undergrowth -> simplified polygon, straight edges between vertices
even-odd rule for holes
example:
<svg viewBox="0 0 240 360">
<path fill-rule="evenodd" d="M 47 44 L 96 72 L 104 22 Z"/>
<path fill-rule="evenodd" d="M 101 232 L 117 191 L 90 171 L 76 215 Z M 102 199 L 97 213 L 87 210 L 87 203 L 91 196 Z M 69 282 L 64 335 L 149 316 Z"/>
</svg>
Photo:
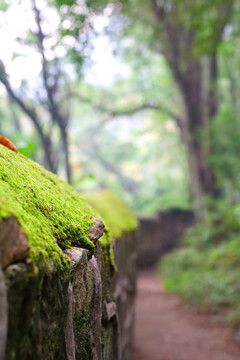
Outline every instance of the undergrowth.
<svg viewBox="0 0 240 360">
<path fill-rule="evenodd" d="M 204 305 L 207 308 L 214 311 L 226 310 L 228 319 L 234 326 L 240 326 L 240 206 L 237 201 L 224 199 L 213 202 L 210 205 L 211 210 L 206 213 L 204 220 L 189 230 L 184 240 L 181 248 L 166 256 L 160 265 L 161 272 L 165 278 L 164 283 L 165 287 L 170 291 L 176 292 L 191 302 Z"/>
</svg>

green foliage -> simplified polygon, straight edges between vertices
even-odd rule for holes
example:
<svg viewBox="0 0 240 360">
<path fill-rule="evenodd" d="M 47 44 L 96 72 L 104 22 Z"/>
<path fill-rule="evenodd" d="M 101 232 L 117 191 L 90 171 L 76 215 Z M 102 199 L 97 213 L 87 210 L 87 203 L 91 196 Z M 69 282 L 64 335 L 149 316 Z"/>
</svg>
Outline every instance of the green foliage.
<svg viewBox="0 0 240 360">
<path fill-rule="evenodd" d="M 19 152 L 20 153 L 25 156 L 32 159 L 36 159 L 37 152 L 38 148 L 37 140 L 35 136 L 24 136 L 24 134 L 15 133 L 14 135 L 14 132 L 11 138 L 14 143 L 16 146 Z"/>
<path fill-rule="evenodd" d="M 234 0 L 218 0 L 208 1 L 198 0 L 194 1 L 178 0 L 176 3 L 176 10 L 178 17 L 179 23 L 195 33 L 196 40 L 196 51 L 202 53 L 212 53 L 218 47 L 221 42 L 221 33 L 223 24 L 227 24 L 231 19 L 231 15 L 227 15 L 227 8 L 233 6 L 236 1 Z"/>
<path fill-rule="evenodd" d="M 229 14 L 228 9 L 232 7 L 237 11 L 238 5 L 238 0 L 215 0 L 211 1 L 197 0 L 193 1 L 185 0 L 176 0 L 156 1 L 151 2 L 156 4 L 156 8 L 164 10 L 169 23 L 173 23 L 178 27 L 180 31 L 184 28 L 188 31 L 194 34 L 194 47 L 195 55 L 200 54 L 212 54 L 218 47 L 222 41 L 221 34 L 223 26 L 231 22 L 231 17 L 234 11 Z M 163 27 L 165 16 L 158 22 L 152 8 L 148 1 L 140 0 L 130 0 L 122 1 L 124 15 L 130 19 L 130 26 L 128 22 L 126 32 L 129 32 L 138 39 L 140 43 L 145 43 L 156 49 L 163 48 L 168 45 L 164 34 Z M 182 41 L 178 49 L 184 52 L 186 44 Z M 139 24 L 143 26 L 145 30 L 138 32 Z M 188 52 L 186 56 L 190 55 Z"/>
<path fill-rule="evenodd" d="M 146 67 L 139 59 L 139 65 L 128 78 L 117 81 L 110 90 L 83 84 L 77 91 L 84 93 L 89 102 L 80 102 L 76 99 L 72 124 L 74 131 L 72 138 L 73 143 L 79 144 L 76 154 L 80 160 L 76 164 L 75 187 L 82 192 L 96 190 L 100 188 L 108 188 L 117 194 L 138 214 L 150 215 L 161 208 L 174 207 L 188 208 L 190 203 L 188 188 L 187 167 L 184 147 L 180 144 L 178 129 L 168 113 L 162 110 L 149 110 L 128 114 L 128 110 L 138 108 L 143 104 L 152 101 L 163 104 L 166 108 L 170 108 L 171 100 L 170 95 L 174 98 L 177 105 L 179 100 L 173 90 L 171 77 L 163 59 L 151 54 L 152 67 L 145 73 Z M 94 174 L 93 178 L 87 177 L 83 178 L 84 174 Z M 147 87 L 147 80 L 151 86 Z M 114 112 L 112 118 L 110 112 Z"/>
<path fill-rule="evenodd" d="M 169 112 L 160 109 L 155 111 L 147 110 L 141 113 L 127 114 L 128 110 L 146 103 L 153 103 L 174 112 L 185 120 L 185 114 L 183 101 L 167 64 L 167 60 L 163 55 L 166 44 L 163 28 L 164 21 L 159 21 L 149 2 L 142 0 L 112 1 L 102 0 L 86 0 L 84 7 L 74 0 L 51 0 L 47 5 L 60 16 L 59 27 L 52 33 L 47 33 L 46 46 L 55 54 L 53 59 L 47 61 L 49 77 L 49 83 L 62 85 L 56 94 L 57 103 L 67 128 L 70 145 L 70 159 L 74 172 L 74 186 L 81 191 L 89 191 L 105 187 L 110 188 L 123 198 L 137 213 L 149 215 L 162 208 L 173 207 L 190 207 L 188 168 L 184 147 L 179 140 L 180 136 L 179 131 Z M 211 1 L 166 0 L 158 2 L 167 12 L 167 16 L 179 29 L 183 27 L 194 32 L 195 54 L 213 52 L 218 48 L 219 66 L 219 83 L 221 102 L 219 114 L 209 127 L 211 144 L 205 144 L 211 151 L 210 160 L 214 166 L 220 189 L 237 184 L 240 171 L 238 157 L 240 149 L 238 140 L 240 131 L 238 117 L 239 111 L 231 96 L 232 88 L 240 82 L 238 73 L 239 63 L 239 45 L 236 40 L 239 8 L 236 1 L 215 0 Z M 97 31 L 94 27 L 94 22 L 100 18 L 109 21 L 108 33 L 114 42 L 110 44 L 115 52 L 129 68 L 129 76 L 121 75 L 121 70 L 111 86 L 99 86 L 87 84 L 83 76 L 86 71 L 91 52 L 95 45 Z M 59 132 L 55 122 L 50 122 L 45 110 L 47 103 L 46 94 L 38 89 L 32 88 L 32 83 L 41 84 L 38 78 L 37 82 L 28 79 L 20 89 L 22 98 L 26 94 L 31 94 L 31 99 L 26 98 L 26 104 L 30 102 L 39 114 L 44 133 L 52 139 L 51 151 L 58 173 L 63 174 L 63 155 L 61 151 Z M 1 107 L 0 131 L 14 140 L 21 153 L 43 163 L 41 145 L 23 120 L 22 113 L 16 113 L 20 119 L 21 129 L 16 131 L 14 120 L 6 104 Z M 223 19 L 224 23 L 231 24 L 224 35 L 224 42 L 219 36 L 219 19 L 225 16 L 224 9 L 233 3 L 235 7 L 234 18 Z M 37 35 L 28 28 L 19 38 L 19 43 L 36 49 Z M 66 55 L 56 55 L 59 44 L 65 50 Z M 180 41 L 178 51 L 185 52 L 185 41 Z M 22 51 L 17 51 L 12 58 L 20 55 Z M 239 99 L 240 93 L 236 90 L 235 98 Z M 186 52 L 186 57 L 193 55 Z"/>
<path fill-rule="evenodd" d="M 211 209 L 207 212 L 203 222 L 198 224 L 190 230 L 184 241 L 183 247 L 166 257 L 161 265 L 161 270 L 165 278 L 165 285 L 168 290 L 177 292 L 189 300 L 195 303 L 199 303 L 213 310 L 220 310 L 224 308 L 229 308 L 228 317 L 236 322 L 238 312 L 240 305 L 240 284 L 239 280 L 240 276 L 240 207 L 238 203 L 225 199 L 226 200 L 211 201 Z"/>
<path fill-rule="evenodd" d="M 224 307 L 239 308 L 240 287 L 239 282 L 240 270 L 234 270 L 223 271 L 217 270 L 209 270 L 202 267 L 199 269 L 184 270 L 181 267 L 178 275 L 167 277 L 164 283 L 166 287 L 169 291 L 175 291 L 187 299 L 194 303 L 201 304 L 214 311 L 219 311 Z M 204 254 L 207 256 L 210 254 Z"/>
<path fill-rule="evenodd" d="M 239 117 L 240 108 L 238 99 L 240 94 L 240 75 L 238 70 L 240 62 L 240 45 L 239 38 L 232 32 L 221 45 L 219 51 L 219 94 L 221 101 L 219 104 L 219 111 L 217 116 L 211 124 L 209 125 L 211 137 L 211 149 L 210 160 L 214 167 L 219 186 L 221 188 L 228 192 L 233 188 L 238 189 L 240 169 L 239 154 L 240 150 L 239 139 L 240 130 Z"/>
<path fill-rule="evenodd" d="M 10 4 L 8 0 L 2 0 L 0 4 L 0 11 L 5 11 L 9 8 Z"/>
</svg>

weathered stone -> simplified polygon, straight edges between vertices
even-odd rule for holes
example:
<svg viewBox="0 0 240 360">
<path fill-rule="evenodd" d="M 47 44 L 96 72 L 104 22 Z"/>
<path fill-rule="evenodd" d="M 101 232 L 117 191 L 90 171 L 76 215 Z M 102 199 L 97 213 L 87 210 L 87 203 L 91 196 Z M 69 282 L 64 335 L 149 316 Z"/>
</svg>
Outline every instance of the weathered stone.
<svg viewBox="0 0 240 360">
<path fill-rule="evenodd" d="M 79 248 L 71 248 L 73 249 L 68 249 L 63 252 L 70 258 L 71 262 L 71 267 L 73 268 L 79 264 L 81 260 L 81 258 L 85 256 L 85 261 L 86 259 L 86 250 Z"/>
<path fill-rule="evenodd" d="M 65 332 L 66 352 L 67 360 L 75 360 L 75 342 L 74 338 L 73 321 L 73 291 L 71 281 L 69 284 L 68 290 L 69 304 L 67 320 L 66 332 Z"/>
<path fill-rule="evenodd" d="M 155 217 L 146 217 L 140 218 L 139 225 L 140 223 L 139 231 L 138 254 L 138 268 L 150 268 L 156 265 L 156 264 L 162 256 L 180 245 L 186 231 L 189 227 L 194 225 L 195 220 L 193 211 L 173 208 L 161 211 L 158 212 Z"/>
<path fill-rule="evenodd" d="M 105 301 L 105 306 L 107 315 L 107 319 L 110 320 L 115 316 L 117 315 L 117 309 L 116 304 L 115 302 L 107 303 Z"/>
<path fill-rule="evenodd" d="M 84 249 L 79 249 L 73 248 L 75 249 L 69 249 L 64 252 L 69 256 L 71 260 L 72 276 L 72 280 L 71 280 L 73 291 L 73 317 L 78 317 L 80 312 L 84 310 L 84 309 L 88 309 L 91 305 L 93 296 L 93 290 L 94 286 L 92 273 L 89 267 L 89 263 L 87 255 L 87 251 Z"/>
<path fill-rule="evenodd" d="M 45 359 L 46 360 L 66 360 L 65 330 L 67 325 L 68 301 L 69 269 L 64 268 L 54 269 L 50 265 L 46 273 L 44 269 L 35 273 L 30 274 L 25 263 L 9 265 L 4 271 L 7 286 L 8 308 L 8 334 L 6 354 L 6 360 L 30 359 L 39 360 Z"/>
<path fill-rule="evenodd" d="M 94 242 L 98 240 L 103 234 L 105 226 L 103 222 L 99 219 L 95 218 L 97 217 L 92 216 L 91 219 L 95 221 L 96 224 L 95 224 L 88 228 L 89 232 L 89 234 L 88 236 L 90 240 Z"/>
<path fill-rule="evenodd" d="M 25 260 L 29 255 L 30 248 L 25 234 L 23 230 L 15 217 L 11 217 L 0 222 L 0 265 L 2 269 L 9 265 L 17 261 Z"/>
<path fill-rule="evenodd" d="M 99 216 L 91 217 L 98 212 L 90 208 L 72 188 L 33 162 L 0 146 L 1 166 L 0 191 L 1 202 L 0 211 L 0 268 L 4 276 L 0 272 L 0 360 L 121 360 L 121 352 L 126 353 L 121 344 L 120 328 L 128 332 L 132 325 L 125 326 L 131 307 L 134 289 L 135 262 L 132 254 L 136 247 L 132 245 L 133 238 L 128 234 L 137 227 L 136 218 L 121 200 L 107 192 L 96 202 L 103 205 Z M 121 249 L 116 260 L 119 267 L 120 277 L 115 276 L 116 281 L 130 277 L 124 283 L 124 297 L 113 298 L 115 286 L 113 279 L 115 264 L 112 251 L 112 239 L 110 233 L 118 240 L 117 248 Z M 105 233 L 104 238 L 97 241 L 104 233 L 104 224 L 98 218 L 105 217 L 109 211 L 109 220 L 108 225 L 111 231 Z M 29 243 L 31 247 L 31 258 L 29 258 Z M 27 239 L 23 229 L 27 229 Z M 74 244 L 83 248 L 73 248 Z M 118 211 L 110 211 L 108 206 L 113 209 Z M 117 315 L 121 312 L 122 319 Z M 124 354 L 123 359 L 128 360 Z M 11 218 L 5 218 L 12 214 Z M 94 247 L 90 240 L 94 241 Z"/>
<path fill-rule="evenodd" d="M 11 265 L 5 268 L 4 272 L 8 289 L 9 321 L 8 343 L 6 356 L 6 360 L 31 359 L 44 360 L 130 360 L 131 356 L 134 301 L 136 268 L 134 252 L 136 244 L 135 234 L 126 234 L 115 243 L 116 262 L 118 266 L 118 271 L 115 275 L 114 285 L 112 281 L 112 275 L 110 263 L 103 261 L 103 252 L 100 244 L 96 244 L 95 253 L 89 260 L 90 253 L 87 249 L 74 248 L 63 251 L 70 258 L 70 267 L 56 270 L 51 261 L 46 264 L 45 268 L 41 271 L 28 277 L 28 268 L 31 264 L 20 263 Z M 3 301 L 3 297 L 0 293 L 0 301 Z"/>
<path fill-rule="evenodd" d="M 1 268 L 0 271 L 0 360 L 4 360 L 5 358 L 5 353 L 7 334 L 7 328 L 8 322 L 7 315 L 8 317 L 7 304 L 7 291 L 5 283 L 5 280 Z"/>
<path fill-rule="evenodd" d="M 69 304 L 68 319 L 66 333 L 66 344 L 68 357 L 66 358 L 69 360 L 73 360 L 75 355 L 77 359 L 93 359 L 93 352 L 94 344 L 92 340 L 91 335 L 93 320 L 95 316 L 94 299 L 95 279 L 91 263 L 88 259 L 87 252 L 85 249 L 79 249 L 75 248 L 66 250 L 65 252 L 71 260 L 71 288 L 69 299 Z M 70 346 L 71 342 L 73 344 L 73 336 L 74 338 L 74 353 Z M 72 315 L 72 321 L 70 318 L 70 312 Z"/>
<path fill-rule="evenodd" d="M 134 304 L 136 288 L 137 264 L 137 233 L 133 231 L 125 234 L 114 243 L 114 253 L 118 270 L 114 276 L 113 285 L 113 289 L 114 299 L 117 305 L 117 316 L 112 318 L 115 322 L 115 332 L 120 332 L 119 339 L 115 341 L 118 342 L 121 349 L 121 356 L 123 360 L 132 360 L 133 333 L 134 315 Z M 112 315 L 114 310 L 111 304 L 108 304 L 107 309 L 108 316 Z"/>
<path fill-rule="evenodd" d="M 102 355 L 101 332 L 102 310 L 102 282 L 101 275 L 96 258 L 94 256 L 90 259 L 90 263 L 92 267 L 94 282 L 95 283 L 94 290 L 93 313 L 93 315 L 91 325 L 91 332 L 90 332 L 92 344 L 93 344 L 93 360 L 97 360 L 102 359 Z"/>
</svg>

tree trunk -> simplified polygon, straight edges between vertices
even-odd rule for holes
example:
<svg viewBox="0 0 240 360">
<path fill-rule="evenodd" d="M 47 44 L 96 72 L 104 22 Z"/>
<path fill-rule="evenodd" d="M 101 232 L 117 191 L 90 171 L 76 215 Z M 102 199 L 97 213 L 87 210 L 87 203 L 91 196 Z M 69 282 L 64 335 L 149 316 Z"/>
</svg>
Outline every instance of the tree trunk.
<svg viewBox="0 0 240 360">
<path fill-rule="evenodd" d="M 197 175 L 202 189 L 202 193 L 215 195 L 216 186 L 212 168 L 208 160 L 211 140 L 209 136 L 208 126 L 216 112 L 212 111 L 215 107 L 214 101 L 215 97 L 213 91 L 213 85 L 212 81 L 204 81 L 204 69 L 210 74 L 209 67 L 212 65 L 210 61 L 204 61 L 200 59 L 196 59 L 191 61 L 187 68 L 184 79 L 184 82 L 178 82 L 184 96 L 184 102 L 185 102 L 187 126 L 189 131 L 190 137 L 188 146 L 188 150 L 195 163 L 197 170 Z"/>
<path fill-rule="evenodd" d="M 202 196 L 208 194 L 214 196 L 217 194 L 217 188 L 213 170 L 209 161 L 209 157 L 211 149 L 211 140 L 208 126 L 217 111 L 216 93 L 214 86 L 216 79 L 211 77 L 212 67 L 212 57 L 203 59 L 191 59 L 186 66 L 186 70 L 179 77 L 177 70 L 172 66 L 172 71 L 182 94 L 185 108 L 186 115 L 184 141 L 186 148 L 189 167 L 191 190 L 194 206 L 199 208 Z"/>
<path fill-rule="evenodd" d="M 70 184 L 72 184 L 72 171 L 70 163 L 69 148 L 68 139 L 68 135 L 65 127 L 61 127 L 60 132 L 61 130 L 61 135 L 63 147 L 63 150 L 65 159 L 65 169 L 67 178 L 67 182 Z"/>
<path fill-rule="evenodd" d="M 54 86 L 49 86 L 49 63 L 47 60 L 45 55 L 44 40 L 46 36 L 42 30 L 42 23 L 41 12 L 36 6 L 37 1 L 33 0 L 33 7 L 35 14 L 35 18 L 38 29 L 36 34 L 38 39 L 38 48 L 42 58 L 42 71 L 43 83 L 47 94 L 48 102 L 48 109 L 50 114 L 52 118 L 53 123 L 56 123 L 60 131 L 61 139 L 63 147 L 66 176 L 68 183 L 71 184 L 72 180 L 72 175 L 69 156 L 69 149 L 67 129 L 67 121 L 62 116 L 57 99 L 56 93 L 58 89 L 58 79 L 59 73 L 56 77 Z"/>
<path fill-rule="evenodd" d="M 211 55 L 203 56 L 195 52 L 195 35 L 193 31 L 184 26 L 178 18 L 178 13 L 174 6 L 170 12 L 166 12 L 163 6 L 159 5 L 157 1 L 153 0 L 154 12 L 162 27 L 161 40 L 163 45 L 162 50 L 168 63 L 173 76 L 178 86 L 183 99 L 185 110 L 185 121 L 181 129 L 181 135 L 186 147 L 190 178 L 190 186 L 194 205 L 198 206 L 203 195 L 208 194 L 216 196 L 216 184 L 213 170 L 209 161 L 209 154 L 211 150 L 211 140 L 208 129 L 208 125 L 211 120 L 216 114 L 218 109 L 217 102 L 216 86 L 217 76 L 217 60 L 215 51 Z"/>
</svg>

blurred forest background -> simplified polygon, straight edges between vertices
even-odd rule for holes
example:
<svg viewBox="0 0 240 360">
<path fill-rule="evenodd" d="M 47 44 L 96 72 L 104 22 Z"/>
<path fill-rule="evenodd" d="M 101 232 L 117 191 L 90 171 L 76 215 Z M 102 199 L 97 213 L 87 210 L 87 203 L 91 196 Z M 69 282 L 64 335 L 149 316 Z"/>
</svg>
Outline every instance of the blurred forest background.
<svg viewBox="0 0 240 360">
<path fill-rule="evenodd" d="M 79 191 L 88 191 L 105 187 L 113 189 L 139 214 L 152 214 L 158 209 L 172 206 L 189 207 L 189 180 L 187 168 L 185 150 L 179 135 L 179 129 L 173 117 L 180 117 L 183 110 L 181 96 L 173 79 L 165 58 L 151 42 L 155 42 L 158 49 L 160 43 L 158 37 L 152 32 L 157 31 L 158 21 L 153 29 L 154 11 L 142 1 L 140 12 L 135 14 L 136 6 L 133 1 L 125 10 L 120 2 L 94 1 L 26 1 L 1 1 L 1 59 L 4 65 L 1 74 L 1 109 L 0 132 L 13 140 L 21 152 L 37 161 L 69 182 Z M 143 19 L 135 20 L 140 14 L 144 15 Z"/>
<path fill-rule="evenodd" d="M 90 191 L 106 187 L 116 191 L 139 215 L 151 215 L 158 210 L 171 207 L 194 208 L 199 224 L 193 228 L 185 241 L 185 246 L 165 260 L 162 268 L 166 278 L 166 286 L 171 290 L 178 291 L 192 300 L 217 308 L 231 305 L 231 318 L 237 322 L 240 317 L 240 125 L 239 117 L 240 103 L 240 28 L 239 24 L 240 0 L 111 0 L 1 0 L 0 15 L 0 45 L 1 49 L 0 78 L 0 133 L 14 141 L 20 152 L 40 163 L 70 183 L 79 191 Z"/>
</svg>

